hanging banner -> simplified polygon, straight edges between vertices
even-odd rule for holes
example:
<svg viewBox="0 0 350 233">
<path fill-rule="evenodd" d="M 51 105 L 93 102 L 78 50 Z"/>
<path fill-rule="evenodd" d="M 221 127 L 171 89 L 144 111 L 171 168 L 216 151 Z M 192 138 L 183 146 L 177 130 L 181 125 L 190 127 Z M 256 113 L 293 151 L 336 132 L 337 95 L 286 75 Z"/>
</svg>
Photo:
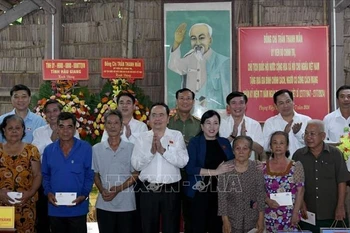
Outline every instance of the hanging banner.
<svg viewBox="0 0 350 233">
<path fill-rule="evenodd" d="M 89 80 L 88 60 L 74 60 L 60 59 L 56 59 L 54 60 L 43 60 L 43 65 L 42 69 L 43 75 L 43 80 Z"/>
<path fill-rule="evenodd" d="M 329 111 L 329 57 L 328 26 L 315 26 L 313 27 L 245 27 L 239 28 L 239 90 L 245 93 L 249 100 L 246 114 L 261 122 L 278 113 L 274 108 L 273 94 L 280 89 L 287 89 L 293 92 L 296 112 L 307 115 L 314 119 L 322 119 Z"/>
<path fill-rule="evenodd" d="M 144 60 L 142 59 L 135 59 L 113 58 L 102 58 L 101 63 L 101 76 L 104 78 L 114 79 L 115 78 L 122 78 L 139 79 L 143 79 L 144 75 Z"/>
</svg>

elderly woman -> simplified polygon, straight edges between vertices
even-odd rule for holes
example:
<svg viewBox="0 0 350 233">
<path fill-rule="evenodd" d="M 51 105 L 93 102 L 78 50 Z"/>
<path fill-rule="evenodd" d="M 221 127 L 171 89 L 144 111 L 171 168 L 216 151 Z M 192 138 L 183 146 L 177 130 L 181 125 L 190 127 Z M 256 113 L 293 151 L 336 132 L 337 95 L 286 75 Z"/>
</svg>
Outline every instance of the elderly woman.
<svg viewBox="0 0 350 233">
<path fill-rule="evenodd" d="M 268 206 L 265 211 L 265 221 L 267 232 L 292 231 L 297 230 L 297 225 L 300 220 L 300 210 L 303 199 L 304 191 L 304 171 L 301 162 L 296 162 L 288 159 L 289 155 L 288 147 L 289 145 L 289 139 L 288 134 L 282 131 L 276 131 L 271 135 L 270 144 L 272 154 L 270 159 L 263 168 L 266 188 L 267 196 L 265 201 Z M 272 194 L 283 193 L 287 195 L 291 194 L 293 205 L 285 205 L 281 206 L 276 201 L 271 198 Z"/>
<path fill-rule="evenodd" d="M 17 229 L 17 233 L 34 233 L 36 229 L 34 229 L 36 214 L 35 204 L 37 199 L 37 191 L 41 184 L 40 159 L 40 155 L 38 149 L 33 145 L 22 142 L 22 140 L 25 134 L 25 127 L 23 119 L 16 115 L 9 115 L 4 118 L 0 128 L 2 136 L 6 139 L 6 143 L 0 144 L 0 199 L 1 205 L 11 206 L 15 206 L 15 228 Z M 19 198 L 9 197 L 9 192 L 16 192 L 20 194 Z"/>
<path fill-rule="evenodd" d="M 190 210 L 192 221 L 192 229 L 194 233 L 222 233 L 222 219 L 217 215 L 218 205 L 218 198 L 216 190 L 217 186 L 217 178 L 216 176 L 232 170 L 233 166 L 229 164 L 224 164 L 224 162 L 233 159 L 234 155 L 233 156 L 231 145 L 227 139 L 218 136 L 220 121 L 220 116 L 216 111 L 210 110 L 203 114 L 201 121 L 201 130 L 199 134 L 190 140 L 188 147 L 189 161 L 186 167 L 186 171 L 188 175 L 189 186 L 185 186 L 185 193 L 189 198 L 191 205 Z"/>
<path fill-rule="evenodd" d="M 235 159 L 226 163 L 234 165 L 234 170 L 219 177 L 218 188 L 219 193 L 218 194 L 218 214 L 223 217 L 223 233 L 246 233 L 256 227 L 258 233 L 264 232 L 264 210 L 266 193 L 265 195 L 265 184 L 263 175 L 260 169 L 258 170 L 256 162 L 249 160 L 250 154 L 253 148 L 253 140 L 247 136 L 237 136 L 233 142 L 233 150 L 235 155 Z"/>
</svg>

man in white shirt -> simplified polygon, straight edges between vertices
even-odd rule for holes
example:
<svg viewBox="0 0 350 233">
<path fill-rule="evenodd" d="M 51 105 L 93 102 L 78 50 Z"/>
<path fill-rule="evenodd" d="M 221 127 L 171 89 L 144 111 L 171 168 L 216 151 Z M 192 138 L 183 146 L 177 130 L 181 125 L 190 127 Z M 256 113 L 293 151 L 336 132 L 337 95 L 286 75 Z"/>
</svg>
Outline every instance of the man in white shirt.
<svg viewBox="0 0 350 233">
<path fill-rule="evenodd" d="M 253 160 L 258 159 L 264 150 L 262 145 L 264 145 L 264 140 L 262 130 L 260 123 L 253 119 L 245 115 L 248 99 L 246 95 L 241 92 L 235 91 L 226 96 L 226 102 L 229 109 L 230 115 L 226 119 L 222 119 L 220 126 L 220 136 L 225 137 L 231 142 L 238 136 L 250 136 L 253 140 L 253 149 L 254 153 L 252 153 L 250 159 Z"/>
<path fill-rule="evenodd" d="M 43 111 L 46 116 L 47 125 L 37 128 L 33 133 L 33 140 L 32 144 L 36 146 L 38 149 L 42 157 L 45 147 L 58 139 L 58 132 L 57 134 L 58 127 L 57 122 L 58 116 L 61 112 L 63 107 L 62 106 L 57 100 L 53 100 L 51 99 L 46 102 L 44 106 Z M 79 139 L 80 139 L 78 132 L 76 132 L 74 136 L 75 137 Z"/>
<path fill-rule="evenodd" d="M 121 111 L 123 118 L 123 132 L 122 139 L 126 141 L 127 142 L 134 143 L 139 133 L 147 131 L 148 129 L 146 124 L 133 118 L 133 114 L 135 110 L 136 106 L 135 104 L 136 100 L 134 96 L 132 94 L 123 92 L 117 96 L 117 100 L 118 110 Z M 104 130 L 103 135 L 101 141 L 106 141 L 108 138 L 108 133 Z"/>
<path fill-rule="evenodd" d="M 325 124 L 326 142 L 337 145 L 340 143 L 340 137 L 350 133 L 350 85 L 343 85 L 337 89 L 336 93 L 336 97 L 339 108 L 332 112 L 326 115 L 323 120 L 324 124 Z M 346 210 L 348 215 L 348 220 L 350 223 L 350 214 L 349 216 L 350 210 L 350 194 L 349 182 L 347 182 L 346 206 Z M 347 166 L 349 171 L 350 163 L 346 161 Z"/>
<path fill-rule="evenodd" d="M 336 93 L 336 97 L 339 108 L 325 116 L 323 120 L 325 124 L 326 140 L 331 142 L 336 143 L 340 142 L 340 137 L 345 134 L 349 134 L 350 130 L 350 86 L 346 85 L 342 85 L 344 86 L 339 87 Z"/>
<path fill-rule="evenodd" d="M 277 131 L 283 131 L 289 134 L 289 149 L 290 155 L 289 157 L 290 159 L 296 150 L 305 146 L 303 136 L 307 123 L 307 122 L 312 119 L 308 116 L 297 113 L 294 109 L 293 93 L 287 89 L 283 89 L 276 92 L 273 96 L 273 100 L 276 108 L 279 114 L 274 116 L 267 119 L 263 127 L 264 143 L 264 150 L 269 151 L 271 146 L 269 145 L 271 134 Z"/>
<path fill-rule="evenodd" d="M 153 233 L 157 232 L 170 233 L 178 233 L 180 220 L 180 182 L 181 178 L 180 169 L 184 167 L 188 161 L 188 154 L 183 136 L 181 132 L 174 130 L 168 129 L 167 125 L 169 121 L 169 109 L 167 105 L 163 103 L 155 103 L 150 110 L 150 123 L 152 130 L 140 134 L 136 140 L 131 160 L 132 165 L 135 169 L 140 172 L 139 178 L 143 183 L 142 191 L 140 196 L 141 218 L 143 230 L 144 233 Z M 162 217 L 162 230 L 159 229 L 159 221 L 161 215 Z"/>
</svg>

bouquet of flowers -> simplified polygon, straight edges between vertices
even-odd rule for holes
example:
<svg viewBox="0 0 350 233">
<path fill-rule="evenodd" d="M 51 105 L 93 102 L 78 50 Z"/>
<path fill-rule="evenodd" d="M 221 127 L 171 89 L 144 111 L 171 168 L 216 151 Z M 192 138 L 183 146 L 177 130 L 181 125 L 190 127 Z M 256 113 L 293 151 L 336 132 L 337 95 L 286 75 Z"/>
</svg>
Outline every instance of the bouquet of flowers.
<svg viewBox="0 0 350 233">
<path fill-rule="evenodd" d="M 94 110 L 96 117 L 95 121 L 93 124 L 93 132 L 97 135 L 102 135 L 104 127 L 104 121 L 103 114 L 108 110 L 113 110 L 117 108 L 117 102 L 116 97 L 122 92 L 128 92 L 136 97 L 136 108 L 134 114 L 134 118 L 140 121 L 147 123 L 147 117 L 149 113 L 149 109 L 139 102 L 138 99 L 140 97 L 145 97 L 142 92 L 142 90 L 137 88 L 136 86 L 124 79 L 112 79 L 105 84 L 100 94 L 100 101 Z M 145 104 L 150 103 L 149 99 Z M 136 90 L 139 93 L 135 93 Z"/>
<path fill-rule="evenodd" d="M 76 117 L 77 121 L 77 127 L 79 134 L 81 138 L 86 140 L 89 135 L 92 139 L 96 138 L 92 130 L 93 128 L 93 123 L 95 120 L 95 116 L 91 114 L 91 110 L 90 106 L 86 102 L 86 95 L 91 99 L 90 95 L 87 89 L 79 87 L 78 83 L 74 81 L 67 80 L 63 81 L 61 80 L 59 81 L 48 82 L 42 85 L 39 91 L 39 97 L 33 98 L 34 101 L 39 98 L 36 102 L 36 106 L 34 107 L 33 112 L 45 118 L 45 115 L 43 111 L 43 108 L 46 102 L 50 99 L 56 99 L 63 107 L 63 112 L 69 112 L 73 113 Z"/>
<path fill-rule="evenodd" d="M 345 162 L 346 161 L 349 159 L 350 155 L 350 133 L 349 133 L 345 135 L 342 135 L 340 138 L 340 140 L 341 144 L 336 147 L 342 152 Z"/>
</svg>

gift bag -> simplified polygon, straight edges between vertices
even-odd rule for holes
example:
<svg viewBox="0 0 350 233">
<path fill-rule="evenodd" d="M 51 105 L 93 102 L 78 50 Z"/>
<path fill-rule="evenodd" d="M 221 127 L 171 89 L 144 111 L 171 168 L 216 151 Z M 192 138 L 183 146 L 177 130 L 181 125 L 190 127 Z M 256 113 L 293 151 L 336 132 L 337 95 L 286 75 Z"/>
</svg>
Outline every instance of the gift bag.
<svg viewBox="0 0 350 233">
<path fill-rule="evenodd" d="M 343 224 L 342 225 L 340 228 L 336 228 L 337 224 L 338 224 L 338 220 L 334 220 L 331 226 L 329 227 L 331 228 L 322 228 L 320 229 L 320 233 L 335 233 L 339 232 L 344 233 L 350 233 L 350 227 L 349 229 L 343 220 L 339 221 Z"/>
</svg>

